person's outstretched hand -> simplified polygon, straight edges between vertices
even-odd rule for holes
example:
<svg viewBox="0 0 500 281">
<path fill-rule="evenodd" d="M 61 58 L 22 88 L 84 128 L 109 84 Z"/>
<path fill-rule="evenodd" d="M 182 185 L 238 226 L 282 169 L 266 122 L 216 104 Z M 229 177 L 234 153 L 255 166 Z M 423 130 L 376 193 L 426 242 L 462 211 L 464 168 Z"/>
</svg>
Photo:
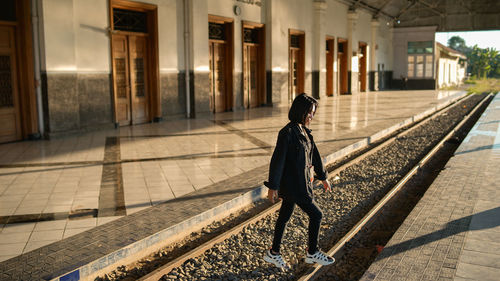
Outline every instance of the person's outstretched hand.
<svg viewBox="0 0 500 281">
<path fill-rule="evenodd" d="M 325 192 L 330 192 L 331 190 L 331 186 L 329 182 L 327 181 L 329 180 L 323 180 L 322 183 L 323 183 L 323 187 Z"/>
<path fill-rule="evenodd" d="M 278 194 L 277 190 L 269 189 L 268 190 L 268 198 L 270 202 L 274 204 L 277 201 L 275 200 L 279 200 L 278 195 Z"/>
</svg>

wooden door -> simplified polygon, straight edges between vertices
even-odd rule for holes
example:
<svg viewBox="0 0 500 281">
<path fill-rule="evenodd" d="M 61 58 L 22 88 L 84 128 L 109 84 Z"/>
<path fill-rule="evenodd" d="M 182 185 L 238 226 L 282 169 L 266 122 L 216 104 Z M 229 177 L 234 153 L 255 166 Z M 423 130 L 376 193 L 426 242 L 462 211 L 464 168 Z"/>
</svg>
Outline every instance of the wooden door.
<svg viewBox="0 0 500 281">
<path fill-rule="evenodd" d="M 226 99 L 225 101 L 226 85 L 225 77 L 226 69 L 226 43 L 222 42 L 211 42 L 209 50 L 210 54 L 210 74 L 211 96 L 210 106 L 212 112 L 222 112 L 226 110 Z"/>
<path fill-rule="evenodd" d="M 329 38 L 326 42 L 326 92 L 327 96 L 333 96 L 334 92 L 334 86 L 333 79 L 334 71 L 333 73 L 334 53 L 334 40 Z"/>
<path fill-rule="evenodd" d="M 367 78 L 367 47 L 366 43 L 360 43 L 359 45 L 360 49 L 360 53 L 359 66 L 359 78 L 360 84 L 359 82 L 360 87 L 360 91 L 364 92 L 365 90 L 366 92 Z"/>
<path fill-rule="evenodd" d="M 300 88 L 301 84 L 300 77 L 300 50 L 298 49 L 292 48 L 290 49 L 289 58 L 289 87 L 290 85 L 289 94 L 290 92 L 289 97 L 290 102 L 293 101 L 296 96 L 301 93 Z"/>
<path fill-rule="evenodd" d="M 148 98 L 147 75 L 146 70 L 148 69 L 147 62 L 147 55 L 146 42 L 147 38 L 144 36 L 128 36 L 130 65 L 130 90 L 132 113 L 132 124 L 144 123 L 149 121 L 148 110 Z"/>
<path fill-rule="evenodd" d="M 305 35 L 302 31 L 297 31 L 289 30 L 289 100 L 291 103 L 296 96 L 304 91 L 305 64 Z"/>
<path fill-rule="evenodd" d="M 117 118 L 116 122 L 123 126 L 131 124 L 130 88 L 129 68 L 128 47 L 127 35 L 113 35 L 113 67 L 114 89 L 116 118 Z"/>
<path fill-rule="evenodd" d="M 245 45 L 244 54 L 244 82 L 245 102 L 244 100 L 245 107 L 249 108 L 258 107 L 261 103 L 259 89 L 261 88 L 259 84 L 260 84 L 258 71 L 259 67 L 258 50 L 258 45 Z"/>
<path fill-rule="evenodd" d="M 209 44 L 209 92 L 210 90 L 209 97 L 209 103 L 210 111 L 213 112 L 215 111 L 214 100 L 214 83 L 214 68 L 213 66 L 214 62 L 213 51 L 214 45 L 211 41 Z"/>
<path fill-rule="evenodd" d="M 148 106 L 147 67 L 147 37 L 141 36 L 115 34 L 113 37 L 113 65 L 114 87 L 117 122 L 121 126 L 125 125 L 145 123 L 149 121 Z"/>
<path fill-rule="evenodd" d="M 338 53 L 337 58 L 337 66 L 338 68 L 337 73 L 338 93 L 342 94 L 345 92 L 344 89 L 344 85 L 342 67 L 342 53 Z"/>
<path fill-rule="evenodd" d="M 348 84 L 347 86 L 348 80 L 347 59 L 347 52 L 346 54 L 347 46 L 347 42 L 345 41 L 341 41 L 343 42 L 339 42 L 337 50 L 338 50 L 337 58 L 338 72 L 339 89 L 339 93 L 344 94 L 348 92 Z"/>
<path fill-rule="evenodd" d="M 5 142 L 19 140 L 22 138 L 20 119 L 20 115 L 19 94 L 17 76 L 17 69 L 16 50 L 14 32 L 14 28 L 9 26 L 0 26 L 0 121 L 0 143 Z"/>
</svg>

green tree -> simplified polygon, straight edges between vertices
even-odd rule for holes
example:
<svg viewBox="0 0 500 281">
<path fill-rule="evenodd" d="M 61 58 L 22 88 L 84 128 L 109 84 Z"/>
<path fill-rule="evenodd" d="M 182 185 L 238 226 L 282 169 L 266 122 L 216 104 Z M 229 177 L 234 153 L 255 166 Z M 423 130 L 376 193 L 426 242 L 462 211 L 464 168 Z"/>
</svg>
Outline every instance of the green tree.
<svg viewBox="0 0 500 281">
<path fill-rule="evenodd" d="M 500 56 L 499 51 L 493 48 L 488 48 L 484 49 L 480 48 L 476 45 L 472 47 L 468 47 L 464 39 L 459 36 L 453 36 L 448 39 L 448 47 L 458 51 L 466 55 L 468 63 L 468 71 L 474 76 L 478 78 L 486 78 L 491 77 L 500 78 Z"/>
<path fill-rule="evenodd" d="M 471 71 L 477 78 L 498 77 L 500 69 L 500 59 L 499 52 L 493 48 L 489 48 L 483 49 L 475 45 L 472 49 L 467 55 L 469 63 L 471 67 Z"/>
<path fill-rule="evenodd" d="M 466 43 L 464 39 L 459 36 L 452 36 L 452 37 L 448 39 L 448 47 L 449 47 L 460 52 L 464 53 L 464 54 L 471 50 L 470 49 L 470 48 L 466 46 Z"/>
<path fill-rule="evenodd" d="M 500 53 L 498 50 L 492 49 L 491 52 L 491 60 L 492 60 L 490 64 L 491 66 L 491 71 L 489 75 L 489 77 L 498 78 L 500 78 Z"/>
</svg>

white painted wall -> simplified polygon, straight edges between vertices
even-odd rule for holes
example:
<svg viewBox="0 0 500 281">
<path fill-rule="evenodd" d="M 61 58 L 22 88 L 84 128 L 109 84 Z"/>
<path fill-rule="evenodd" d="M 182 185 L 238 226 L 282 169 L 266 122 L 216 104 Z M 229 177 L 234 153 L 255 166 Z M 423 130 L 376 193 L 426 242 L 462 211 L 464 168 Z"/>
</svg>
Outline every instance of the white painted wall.
<svg viewBox="0 0 500 281">
<path fill-rule="evenodd" d="M 208 13 L 213 15 L 224 16 L 224 17 L 233 18 L 237 21 L 245 20 L 254 22 L 261 23 L 262 18 L 261 11 L 262 7 L 258 5 L 245 3 L 232 0 L 207 0 L 208 4 Z M 234 14 L 234 6 L 239 6 L 242 13 L 238 16 Z"/>
<path fill-rule="evenodd" d="M 368 46 L 370 45 L 371 37 L 371 22 L 372 16 L 364 11 L 365 10 L 359 10 L 358 12 L 359 16 L 357 21 L 355 25 L 354 34 L 353 36 L 357 42 L 355 42 L 356 46 L 353 46 L 354 51 L 358 51 L 359 44 L 357 44 L 361 41 L 364 42 L 368 44 Z"/>
<path fill-rule="evenodd" d="M 347 39 L 347 16 L 348 6 L 341 3 L 335 0 L 327 0 L 327 6 L 325 18 L 326 25 L 325 32 L 328 35 L 333 36 L 337 39 L 339 37 Z"/>
<path fill-rule="evenodd" d="M 76 56 L 76 66 L 78 72 L 104 72 L 108 73 L 110 70 L 110 47 L 108 31 L 109 22 L 108 7 L 107 1 L 95 0 L 76 0 L 74 3 L 74 17 L 73 19 L 75 44 L 74 45 Z"/>
<path fill-rule="evenodd" d="M 401 75 L 407 77 L 407 50 L 408 42 L 419 41 L 434 41 L 436 28 L 438 28 L 434 26 L 428 27 L 422 27 L 400 28 L 393 28 L 393 54 L 394 58 L 393 71 L 393 79 L 400 79 Z M 434 54 L 436 51 L 434 47 Z"/>
<path fill-rule="evenodd" d="M 438 63 L 439 63 L 438 86 L 440 88 L 453 85 L 460 85 L 465 77 L 465 69 L 459 66 L 458 59 L 443 58 L 439 58 Z"/>
<path fill-rule="evenodd" d="M 45 66 L 47 71 L 83 71 L 110 72 L 110 46 L 107 28 L 109 28 L 108 1 L 100 0 L 43 0 Z M 240 73 L 242 65 L 241 32 L 241 20 L 261 23 L 265 23 L 263 6 L 230 0 L 195 0 L 193 10 L 193 19 L 195 47 L 194 65 L 197 70 L 208 70 L 208 42 L 206 38 L 208 26 L 207 20 L 208 14 L 234 18 L 235 70 Z M 313 4 L 302 0 L 273 0 L 272 34 L 272 55 L 271 70 L 287 72 L 288 68 L 288 28 L 306 31 L 306 60 L 305 67 L 307 72 L 312 71 L 312 26 Z M 184 69 L 183 25 L 183 0 L 144 0 L 143 2 L 158 5 L 159 66 L 161 72 L 177 72 L 180 68 Z M 347 14 L 348 6 L 333 0 L 328 0 L 325 16 L 325 34 L 337 38 L 347 38 Z M 386 63 L 386 69 L 392 69 L 391 42 L 391 30 L 381 21 L 378 36 L 377 62 Z M 360 10 L 353 37 L 353 49 L 357 51 L 357 41 L 370 42 L 370 15 Z M 236 4 L 241 8 L 241 16 L 234 15 L 233 9 Z M 405 47 L 407 40 L 397 40 L 396 46 Z"/>
<path fill-rule="evenodd" d="M 73 0 L 43 0 L 43 22 L 44 44 L 43 49 L 45 52 L 45 69 L 41 69 L 44 70 L 54 72 L 75 72 L 77 69 L 75 46 L 75 36 L 73 20 L 74 16 Z"/>
<path fill-rule="evenodd" d="M 158 37 L 159 59 L 159 64 L 160 72 L 177 72 L 180 67 L 184 68 L 184 50 L 183 27 L 183 8 L 182 1 L 170 0 L 157 0 L 155 1 L 149 1 L 149 3 L 154 4 L 158 6 Z"/>
<path fill-rule="evenodd" d="M 464 81 L 466 77 L 466 68 L 465 66 L 457 65 L 457 75 L 458 85 L 461 85 Z"/>
<path fill-rule="evenodd" d="M 437 76 L 438 78 L 438 87 L 440 88 L 444 86 L 445 84 L 445 70 L 446 72 L 445 65 L 445 60 L 443 59 L 439 59 L 438 62 L 438 68 L 439 72 Z"/>
<path fill-rule="evenodd" d="M 377 43 L 378 47 L 376 51 L 376 57 L 377 64 L 384 64 L 384 70 L 394 70 L 393 63 L 393 29 L 391 25 L 386 23 L 389 21 L 383 19 L 379 19 L 380 25 L 378 29 L 377 38 Z"/>
<path fill-rule="evenodd" d="M 457 60 L 450 60 L 450 83 L 455 85 L 458 84 L 457 75 L 458 68 L 457 65 Z"/>
<path fill-rule="evenodd" d="M 361 59 L 359 49 L 359 42 L 363 42 L 367 44 L 366 50 L 367 56 L 365 61 L 366 67 L 366 75 L 363 77 L 359 76 L 359 78 L 364 80 L 366 84 L 366 90 L 369 90 L 369 74 L 370 68 L 369 66 L 371 54 L 370 55 L 371 37 L 371 22 L 372 16 L 363 10 L 358 11 L 359 16 L 355 26 L 354 33 L 356 39 L 357 37 L 357 43 L 352 47 L 357 51 L 358 59 L 358 66 Z M 359 91 L 361 84 L 361 79 L 358 83 Z M 362 69 L 357 69 L 359 73 Z"/>
<path fill-rule="evenodd" d="M 192 30 L 191 39 L 192 39 L 191 46 L 192 48 L 191 53 L 191 59 L 193 66 L 194 72 L 200 72 L 209 73 L 209 52 L 208 29 L 208 11 L 207 0 L 192 0 L 191 3 L 192 12 L 191 19 Z"/>
<path fill-rule="evenodd" d="M 109 73 L 111 69 L 110 63 L 111 59 L 109 27 L 108 1 L 100 0 L 43 0 L 43 23 L 45 59 L 45 70 L 51 72 L 102 72 Z M 161 72 L 178 72 L 179 63 L 178 52 L 183 56 L 182 40 L 179 45 L 177 14 L 177 0 L 146 0 L 142 2 L 153 4 L 158 6 L 159 63 Z M 180 38 L 182 39 L 182 32 Z"/>
<path fill-rule="evenodd" d="M 191 68 L 198 73 L 209 73 L 208 32 L 208 15 L 216 15 L 234 19 L 234 70 L 236 74 L 242 72 L 242 21 L 246 21 L 266 24 L 267 42 L 266 69 L 279 73 L 288 73 L 288 39 L 289 29 L 305 31 L 305 68 L 306 74 L 318 69 L 313 69 L 313 65 L 321 71 L 325 71 L 323 61 L 313 64 L 314 5 L 312 1 L 296 0 L 275 0 L 261 1 L 261 5 L 251 4 L 235 0 L 189 0 L 191 5 L 190 17 L 191 35 Z M 46 71 L 77 72 L 102 72 L 109 73 L 111 69 L 110 56 L 108 0 L 41 0 L 43 4 L 44 58 Z M 141 2 L 158 5 L 159 66 L 161 73 L 176 73 L 184 69 L 184 0 L 141 0 Z M 398 78 L 401 73 L 406 74 L 406 51 L 407 41 L 433 40 L 435 28 L 407 29 L 395 29 L 396 35 L 393 39 L 391 27 L 386 25 L 386 21 L 381 17 L 377 37 L 376 63 L 385 63 L 385 70 L 394 70 L 394 76 Z M 326 0 L 326 10 L 324 15 L 322 35 L 334 36 L 336 44 L 339 38 L 347 39 L 348 6 L 336 0 Z M 357 51 L 359 40 L 371 45 L 371 15 L 366 11 L 359 9 L 352 40 L 352 51 Z M 288 82 L 283 82 L 280 91 L 281 101 L 286 101 L 288 96 Z M 306 75 L 305 91 L 311 93 L 311 76 Z M 234 6 L 240 6 L 241 15 L 234 15 Z M 397 66 L 393 66 L 393 49 L 395 54 L 396 61 L 400 62 Z M 266 17 L 266 7 L 271 9 L 270 17 Z M 320 79 L 320 88 L 324 90 L 324 81 Z M 317 50 L 324 50 L 323 45 Z M 337 61 L 335 52 L 334 61 Z"/>
</svg>

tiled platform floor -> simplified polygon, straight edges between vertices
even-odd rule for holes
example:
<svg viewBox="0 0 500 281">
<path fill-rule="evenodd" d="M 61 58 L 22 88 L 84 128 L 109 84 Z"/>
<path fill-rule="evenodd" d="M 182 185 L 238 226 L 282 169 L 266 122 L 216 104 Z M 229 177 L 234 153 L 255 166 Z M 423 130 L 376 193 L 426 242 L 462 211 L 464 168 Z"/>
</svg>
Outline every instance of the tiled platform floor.
<svg viewBox="0 0 500 281">
<path fill-rule="evenodd" d="M 364 275 L 361 281 L 373 280 L 482 280 L 500 280 L 500 95 L 497 94 L 479 120 L 434 182 Z"/>
<path fill-rule="evenodd" d="M 278 131 L 287 121 L 287 108 L 258 108 L 251 110 L 203 116 L 190 120 L 186 119 L 134 126 L 47 141 L 21 142 L 0 145 L 0 260 L 6 260 L 49 244 L 55 249 L 56 241 L 80 233 L 85 237 L 87 231 L 95 229 L 106 223 L 148 208 L 160 202 L 171 200 L 165 206 L 179 210 L 178 220 L 198 210 L 185 207 L 194 204 L 190 200 L 212 198 L 209 205 L 232 198 L 234 190 L 248 190 L 259 185 L 266 176 L 267 167 Z M 319 109 L 312 124 L 313 133 L 322 155 L 332 153 L 360 140 L 395 125 L 408 118 L 414 116 L 460 96 L 464 92 L 442 91 L 396 91 L 392 92 L 377 92 L 321 99 Z M 229 185 L 233 188 L 231 192 L 223 190 Z"/>
</svg>

